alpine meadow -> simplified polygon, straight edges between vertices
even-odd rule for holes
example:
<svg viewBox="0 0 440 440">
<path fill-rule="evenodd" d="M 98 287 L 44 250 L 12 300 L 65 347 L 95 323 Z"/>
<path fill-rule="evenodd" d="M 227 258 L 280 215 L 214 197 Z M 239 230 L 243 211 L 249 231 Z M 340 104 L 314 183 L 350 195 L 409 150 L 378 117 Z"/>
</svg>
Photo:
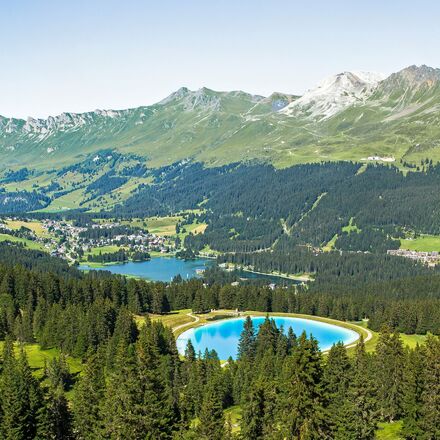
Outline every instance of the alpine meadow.
<svg viewBox="0 0 440 440">
<path fill-rule="evenodd" d="M 27 1 L 0 5 L 0 33 L 3 37 L 0 116 L 0 440 L 440 440 L 440 67 L 438 52 L 440 7 L 433 1 L 359 4 L 313 0 L 309 6 L 288 2 L 203 2 L 77 1 Z"/>
</svg>

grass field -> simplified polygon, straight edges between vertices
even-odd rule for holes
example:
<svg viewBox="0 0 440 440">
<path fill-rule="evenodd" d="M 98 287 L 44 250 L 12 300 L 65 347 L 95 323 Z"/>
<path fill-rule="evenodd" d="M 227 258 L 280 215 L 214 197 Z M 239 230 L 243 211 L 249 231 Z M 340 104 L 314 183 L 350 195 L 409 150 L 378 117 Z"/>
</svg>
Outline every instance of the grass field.
<svg viewBox="0 0 440 440">
<path fill-rule="evenodd" d="M 336 239 L 337 241 L 338 236 L 336 233 L 331 240 L 323 247 L 323 251 L 327 252 L 332 251 L 335 245 Z"/>
<path fill-rule="evenodd" d="M 55 348 L 44 350 L 37 344 L 24 344 L 24 348 L 26 353 L 29 364 L 34 374 L 37 378 L 41 378 L 44 373 L 44 365 L 54 358 L 61 356 L 59 350 Z M 79 359 L 68 356 L 67 361 L 69 368 L 71 374 L 75 374 L 80 373 L 82 369 L 82 365 Z M 20 348 L 16 343 L 15 351 L 18 355 Z M 0 352 L 2 351 L 4 342 L 0 340 Z"/>
<path fill-rule="evenodd" d="M 225 419 L 229 419 L 232 425 L 232 433 L 236 433 L 240 431 L 240 422 L 242 415 L 242 411 L 240 406 L 236 405 L 229 408 L 228 408 L 224 411 Z"/>
<path fill-rule="evenodd" d="M 87 253 L 86 256 L 89 255 L 99 255 L 99 253 L 113 253 L 124 247 L 121 247 L 113 245 L 109 245 L 107 246 L 97 247 L 91 248 L 90 252 Z"/>
<path fill-rule="evenodd" d="M 402 422 L 400 421 L 390 423 L 379 423 L 378 428 L 376 432 L 376 440 L 401 440 L 400 432 L 402 428 Z M 236 433 L 240 432 L 240 423 L 242 416 L 242 410 L 239 405 L 235 405 L 228 408 L 224 411 L 225 419 L 228 420 L 228 417 L 232 426 L 232 432 Z"/>
<path fill-rule="evenodd" d="M 64 211 L 68 209 L 74 209 L 79 207 L 79 203 L 84 197 L 84 189 L 78 189 L 56 199 L 51 202 L 47 207 L 35 212 L 57 212 Z"/>
<path fill-rule="evenodd" d="M 162 322 L 166 326 L 173 328 L 188 323 L 194 322 L 194 319 L 187 315 L 192 310 L 188 309 L 182 309 L 184 310 L 173 311 L 168 314 L 162 315 L 148 314 L 149 318 L 153 321 L 158 321 Z M 137 315 L 136 314 L 135 319 L 138 326 L 142 326 L 145 321 L 145 316 Z"/>
<path fill-rule="evenodd" d="M 378 423 L 378 429 L 376 432 L 376 440 L 400 440 L 403 438 L 399 435 L 402 427 L 402 422 L 400 421 L 390 423 Z"/>
<path fill-rule="evenodd" d="M 6 220 L 5 222 L 8 227 L 14 230 L 18 230 L 22 227 L 24 227 L 31 230 L 39 237 L 48 237 L 49 235 L 45 229 L 43 227 L 42 223 L 38 221 L 31 221 L 27 222 L 18 220 Z"/>
<path fill-rule="evenodd" d="M 195 223 L 191 224 L 186 224 L 181 228 L 185 230 L 185 232 L 180 232 L 177 236 L 183 241 L 188 234 L 191 233 L 195 235 L 200 233 L 204 233 L 207 227 L 207 224 L 201 223 Z"/>
<path fill-rule="evenodd" d="M 168 237 L 176 235 L 176 224 L 181 221 L 184 217 L 176 215 L 177 216 L 154 217 L 150 217 L 143 219 L 134 219 L 131 221 L 123 221 L 122 224 L 138 227 L 147 228 L 149 232 L 158 235 Z M 189 225 L 183 225 L 183 228 L 187 231 L 178 234 L 182 240 L 190 232 L 194 234 L 203 233 L 208 225 L 205 224 L 194 223 Z"/>
<path fill-rule="evenodd" d="M 171 236 L 176 234 L 176 226 L 178 222 L 182 219 L 180 216 L 169 216 L 167 217 L 153 217 L 145 219 L 147 226 L 148 231 L 151 233 L 162 236 Z"/>
<path fill-rule="evenodd" d="M 213 249 L 211 249 L 209 245 L 206 245 L 200 252 L 201 255 L 206 254 L 204 255 L 212 256 L 216 256 L 222 254 L 218 251 Z"/>
<path fill-rule="evenodd" d="M 404 345 L 410 348 L 414 348 L 418 343 L 420 345 L 424 343 L 427 337 L 427 335 L 411 335 L 401 334 L 400 336 Z"/>
<path fill-rule="evenodd" d="M 105 253 L 114 253 L 118 251 L 120 248 L 125 249 L 127 248 L 117 246 L 109 245 L 110 246 L 95 247 L 91 248 L 90 251 L 85 253 L 81 261 L 85 263 L 91 267 L 101 267 L 105 265 L 105 264 L 97 262 L 90 262 L 86 259 L 89 255 L 94 256 L 101 254 L 100 253 L 104 254 Z"/>
<path fill-rule="evenodd" d="M 360 232 L 360 229 L 354 224 L 353 223 L 354 219 L 355 218 L 351 217 L 348 225 L 342 227 L 342 231 L 345 232 L 351 233 L 352 232 Z"/>
<path fill-rule="evenodd" d="M 13 236 L 6 234 L 0 234 L 0 242 L 5 241 L 9 241 L 15 243 L 21 243 L 27 247 L 28 249 L 45 250 L 44 246 L 34 241 L 18 237 Z"/>
<path fill-rule="evenodd" d="M 351 233 L 352 232 L 360 232 L 360 229 L 354 224 L 353 223 L 354 219 L 352 218 L 351 218 L 348 225 L 342 227 L 342 231 L 345 232 Z M 322 248 L 324 252 L 328 252 L 334 249 L 336 240 L 337 240 L 339 234 L 335 234 L 329 242 Z"/>
<path fill-rule="evenodd" d="M 404 346 L 411 348 L 414 348 L 417 344 L 423 344 L 427 337 L 427 335 L 421 335 L 413 334 L 415 335 L 400 334 L 401 339 Z M 366 347 L 367 351 L 371 352 L 374 351 L 378 341 L 379 333 L 374 331 L 370 330 L 373 336 L 371 340 L 367 342 Z M 362 321 L 353 323 L 359 326 L 366 328 L 367 326 L 367 321 Z"/>
<path fill-rule="evenodd" d="M 400 248 L 409 250 L 429 252 L 430 251 L 440 251 L 440 236 L 430 235 L 424 235 L 413 239 L 405 239 L 401 240 L 401 244 Z"/>
</svg>

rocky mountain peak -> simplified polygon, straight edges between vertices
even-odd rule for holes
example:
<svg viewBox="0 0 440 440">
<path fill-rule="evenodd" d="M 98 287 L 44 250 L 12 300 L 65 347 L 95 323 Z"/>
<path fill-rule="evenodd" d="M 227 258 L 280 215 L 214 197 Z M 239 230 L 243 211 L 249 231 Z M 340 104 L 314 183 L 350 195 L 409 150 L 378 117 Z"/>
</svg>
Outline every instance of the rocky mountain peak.
<svg viewBox="0 0 440 440">
<path fill-rule="evenodd" d="M 309 117 L 323 119 L 330 117 L 357 102 L 361 102 L 369 96 L 380 81 L 384 79 L 384 75 L 372 72 L 347 72 L 347 71 L 328 77 L 321 82 L 314 88 L 308 91 L 302 96 L 280 111 L 290 116 L 298 116 L 302 114 Z"/>
<path fill-rule="evenodd" d="M 412 65 L 390 75 L 384 82 L 384 89 L 390 91 L 398 89 L 403 87 L 415 90 L 421 87 L 427 87 L 429 88 L 438 85 L 440 81 L 440 69 L 433 68 L 425 65 L 418 66 Z"/>
</svg>

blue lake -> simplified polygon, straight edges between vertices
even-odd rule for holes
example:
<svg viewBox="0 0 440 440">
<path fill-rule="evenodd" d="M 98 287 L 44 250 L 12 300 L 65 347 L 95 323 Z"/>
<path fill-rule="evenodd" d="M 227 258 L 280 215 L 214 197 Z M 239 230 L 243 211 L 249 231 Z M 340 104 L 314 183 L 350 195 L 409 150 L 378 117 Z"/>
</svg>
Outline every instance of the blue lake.
<svg viewBox="0 0 440 440">
<path fill-rule="evenodd" d="M 150 260 L 141 262 L 133 262 L 109 264 L 101 267 L 88 266 L 86 263 L 77 267 L 82 270 L 104 270 L 121 275 L 129 275 L 143 278 L 154 281 L 170 282 L 175 276 L 180 274 L 183 279 L 188 279 L 201 276 L 198 271 L 203 270 L 215 264 L 216 260 L 204 258 L 199 258 L 192 260 L 184 260 L 176 258 L 172 256 L 163 256 L 159 257 L 154 257 Z M 251 280 L 261 279 L 267 283 L 286 284 L 294 284 L 299 282 L 270 275 L 259 274 L 245 271 L 237 272 L 241 278 Z"/>
<path fill-rule="evenodd" d="M 190 339 L 197 353 L 200 351 L 204 353 L 205 349 L 214 350 L 216 351 L 220 359 L 226 360 L 231 356 L 234 360 L 237 355 L 238 343 L 246 317 L 227 319 L 212 323 L 199 327 L 190 329 L 181 334 L 177 340 L 177 347 L 180 354 L 184 354 L 188 340 Z M 319 342 L 319 348 L 323 351 L 330 349 L 332 345 L 340 341 L 346 344 L 354 343 L 359 337 L 358 333 L 352 330 L 318 321 L 296 318 L 280 316 L 272 316 L 278 328 L 282 326 L 286 334 L 290 326 L 298 337 L 304 330 L 308 336 L 312 335 Z M 265 317 L 253 317 L 252 319 L 255 330 L 264 322 Z"/>
<path fill-rule="evenodd" d="M 86 270 L 106 270 L 115 274 L 136 276 L 154 281 L 170 282 L 176 275 L 180 274 L 183 279 L 187 279 L 199 276 L 197 271 L 205 269 L 214 263 L 214 260 L 200 258 L 193 260 L 184 260 L 171 257 L 155 257 L 150 260 L 142 262 L 129 262 L 122 264 L 111 264 L 96 268 L 88 266 L 86 264 L 79 266 L 79 269 Z"/>
</svg>

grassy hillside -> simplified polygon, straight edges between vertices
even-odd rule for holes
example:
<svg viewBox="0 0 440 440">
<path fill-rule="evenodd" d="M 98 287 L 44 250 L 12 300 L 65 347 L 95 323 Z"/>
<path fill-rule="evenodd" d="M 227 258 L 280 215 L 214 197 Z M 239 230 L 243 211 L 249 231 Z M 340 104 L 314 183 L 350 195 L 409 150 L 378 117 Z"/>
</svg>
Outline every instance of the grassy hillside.
<svg viewBox="0 0 440 440">
<path fill-rule="evenodd" d="M 4 168 L 18 169 L 24 165 L 43 172 L 77 163 L 102 150 L 115 150 L 125 155 L 137 155 L 152 168 L 188 159 L 204 162 L 209 165 L 219 165 L 236 161 L 256 160 L 273 163 L 280 168 L 300 163 L 333 160 L 365 161 L 374 156 L 413 164 L 427 157 L 437 162 L 440 158 L 439 147 L 440 131 L 440 74 L 438 70 L 423 66 L 419 67 L 411 66 L 380 82 L 374 93 L 343 107 L 329 117 L 306 111 L 289 114 L 281 110 L 297 98 L 289 95 L 275 94 L 267 98 L 242 92 L 217 92 L 205 88 L 195 91 L 182 88 L 157 104 L 121 111 L 98 111 L 80 114 L 65 113 L 50 120 L 25 120 L 0 118 L 0 159 Z"/>
<path fill-rule="evenodd" d="M 440 251 L 440 236 L 432 235 L 421 235 L 416 238 L 406 239 L 401 240 L 401 248 L 409 250 L 430 252 L 431 251 Z"/>
</svg>

